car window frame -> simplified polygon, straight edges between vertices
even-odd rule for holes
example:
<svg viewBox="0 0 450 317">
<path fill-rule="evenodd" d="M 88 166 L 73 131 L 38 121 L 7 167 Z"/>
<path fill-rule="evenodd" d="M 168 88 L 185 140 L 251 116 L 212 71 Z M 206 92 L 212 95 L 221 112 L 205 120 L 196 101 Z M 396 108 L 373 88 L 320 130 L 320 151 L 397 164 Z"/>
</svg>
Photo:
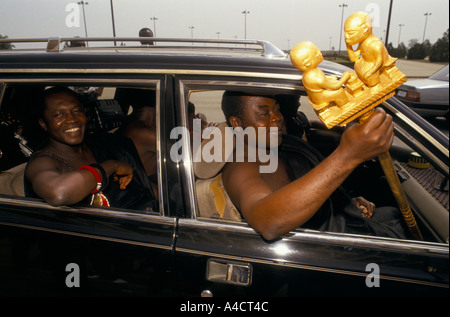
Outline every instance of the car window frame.
<svg viewBox="0 0 450 317">
<path fill-rule="evenodd" d="M 184 127 L 187 127 L 187 103 L 190 91 L 198 88 L 202 90 L 224 90 L 231 85 L 236 90 L 239 88 L 245 89 L 268 90 L 278 90 L 283 89 L 291 91 L 297 91 L 302 95 L 306 94 L 304 89 L 298 82 L 274 80 L 273 82 L 267 82 L 267 80 L 259 80 L 255 78 L 222 79 L 213 78 L 209 79 L 201 77 L 189 76 L 177 76 L 178 91 L 177 102 L 180 106 L 180 111 L 182 115 L 182 122 Z M 196 220 L 199 216 L 199 210 L 196 197 L 195 180 L 192 157 L 190 154 L 185 163 L 185 176 L 187 180 L 188 192 L 187 198 L 192 209 L 191 218 Z M 189 153 L 192 153 L 191 145 L 190 142 L 186 142 L 185 146 L 189 149 Z M 205 89 L 205 87 L 213 88 L 215 89 Z"/>
<path fill-rule="evenodd" d="M 9 85 L 11 86 L 24 84 L 28 85 L 37 84 L 53 85 L 80 86 L 97 86 L 112 87 L 123 86 L 135 88 L 156 88 L 156 127 L 157 167 L 159 210 L 156 212 L 150 212 L 150 214 L 162 216 L 166 216 L 171 212 L 165 211 L 166 201 L 167 197 L 164 197 L 162 188 L 163 184 L 163 169 L 162 159 L 163 155 L 162 151 L 161 132 L 161 95 L 163 92 L 163 78 L 157 78 L 134 79 L 120 78 L 106 78 L 102 77 L 88 78 L 84 78 L 65 76 L 64 78 L 52 77 L 26 78 L 4 78 L 0 77 L 0 107 L 1 107 L 5 91 Z M 102 208 L 104 207 L 95 207 L 94 209 L 103 212 L 102 210 L 121 212 L 133 212 L 140 215 L 142 212 L 138 210 L 131 210 L 112 207 Z M 6 201 L 16 200 L 17 202 L 24 201 L 25 205 L 33 204 L 34 200 L 26 197 L 14 196 L 8 196 Z M 73 207 L 77 210 L 81 208 L 93 208 L 88 206 L 77 206 Z M 62 208 L 62 210 L 73 208 L 69 206 Z M 3 200 L 3 195 L 0 195 L 0 200 Z M 161 77 L 160 74 L 154 77 Z M 53 207 L 43 202 L 52 208 Z"/>
<path fill-rule="evenodd" d="M 179 96 L 177 102 L 180 106 L 184 120 L 183 124 L 186 126 L 187 115 L 186 110 L 190 91 L 209 90 L 224 90 L 231 85 L 233 89 L 244 88 L 269 89 L 295 91 L 302 95 L 306 94 L 303 86 L 300 86 L 298 82 L 275 80 L 271 82 L 255 80 L 254 78 L 240 78 L 235 80 L 219 79 L 215 78 L 207 79 L 201 77 L 189 76 L 178 76 L 178 92 Z M 200 221 L 204 224 L 209 224 L 214 223 L 221 226 L 230 226 L 238 231 L 245 230 L 250 227 L 246 221 L 239 222 L 220 219 L 213 219 L 199 216 L 199 209 L 196 197 L 195 177 L 193 167 L 192 157 L 189 155 L 189 160 L 185 165 L 186 170 L 185 173 L 189 181 L 188 185 L 190 186 L 189 193 L 190 204 L 193 211 L 191 219 Z M 443 150 L 439 142 L 433 141 L 432 134 L 425 133 L 418 123 L 406 117 L 399 111 L 388 101 L 384 101 L 381 105 L 394 115 L 396 121 L 403 121 L 408 125 L 420 130 L 425 136 L 430 144 L 439 149 Z M 326 239 L 333 237 L 357 237 L 357 235 L 328 232 L 323 232 L 301 228 L 296 228 L 290 232 L 287 236 L 294 237 L 301 236 L 312 232 L 319 240 L 321 236 Z M 404 128 L 395 126 L 395 132 L 397 137 L 401 135 L 407 138 L 409 135 Z M 399 239 L 388 238 L 397 243 L 410 245 L 410 241 Z M 380 237 L 364 236 L 359 236 L 362 240 L 369 241 L 378 239 Z M 445 246 L 445 243 L 435 242 L 428 242 L 441 246 Z M 431 152 L 425 148 L 423 150 L 431 157 Z M 192 145 L 188 142 L 189 150 Z M 442 161 L 435 157 L 437 162 Z M 436 165 L 442 167 L 441 163 Z M 418 146 L 414 142 L 412 145 Z M 419 116 L 419 120 L 423 120 Z"/>
</svg>

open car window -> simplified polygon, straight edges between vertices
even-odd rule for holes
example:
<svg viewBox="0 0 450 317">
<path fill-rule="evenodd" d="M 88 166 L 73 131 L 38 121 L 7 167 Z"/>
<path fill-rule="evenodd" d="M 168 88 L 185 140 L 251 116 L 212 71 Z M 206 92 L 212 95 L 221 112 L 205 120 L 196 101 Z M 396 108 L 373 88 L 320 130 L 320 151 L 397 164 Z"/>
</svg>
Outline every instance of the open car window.
<svg viewBox="0 0 450 317">
<path fill-rule="evenodd" d="M 157 108 L 159 108 L 159 92 L 157 80 L 143 85 L 111 85 L 100 83 L 81 83 L 65 82 L 35 84 L 11 83 L 5 84 L 1 94 L 0 117 L 1 124 L 0 157 L 0 194 L 14 197 L 18 199 L 40 199 L 29 194 L 24 176 L 26 166 L 34 153 L 43 149 L 46 143 L 47 135 L 39 124 L 39 105 L 42 99 L 42 95 L 45 90 L 55 86 L 62 86 L 67 87 L 79 94 L 83 104 L 87 121 L 86 126 L 85 139 L 91 138 L 94 146 L 99 148 L 96 153 L 101 153 L 102 148 L 106 149 L 103 156 L 95 154 L 97 161 L 100 162 L 107 159 L 107 155 L 113 155 L 114 159 L 120 159 L 133 161 L 134 181 L 147 185 L 151 192 L 148 196 L 152 203 L 140 205 L 136 205 L 123 203 L 117 205 L 119 209 L 128 209 L 134 212 L 143 213 L 160 213 L 158 201 L 159 201 L 158 153 L 156 145 L 157 135 Z M 153 133 L 151 159 L 145 160 L 138 142 L 146 144 L 146 140 L 135 140 L 129 132 L 143 111 L 142 109 L 151 109 L 152 119 L 151 125 Z M 114 151 L 115 141 L 120 139 L 121 151 Z M 110 194 L 123 197 L 125 202 L 125 195 L 121 192 L 113 192 L 111 188 Z M 80 206 L 90 205 L 88 200 L 79 203 Z M 104 143 L 97 140 L 107 140 L 112 143 Z M 109 198 L 117 202 L 121 198 Z M 149 151 L 149 146 L 145 145 L 145 151 Z M 131 195 L 127 200 L 134 199 Z M 108 188 L 103 189 L 106 193 Z"/>
<path fill-rule="evenodd" d="M 424 165 L 419 164 L 421 159 L 414 149 L 396 137 L 390 151 L 395 167 L 400 178 L 414 214 L 426 241 L 448 242 L 448 192 L 442 192 L 429 182 L 438 182 L 443 176 L 424 160 Z M 260 87 L 259 92 L 263 94 L 270 94 L 290 97 L 285 100 L 300 100 L 300 107 L 294 112 L 298 126 L 289 129 L 289 133 L 294 133 L 316 147 L 325 156 L 331 153 L 338 144 L 343 128 L 326 129 L 318 120 L 302 91 L 287 89 Z M 210 177 L 199 176 L 195 168 L 195 157 L 193 167 L 197 208 L 197 217 L 202 220 L 238 223 L 246 223 L 239 212 L 230 201 L 223 189 L 223 185 L 215 175 Z M 245 90 L 245 87 L 220 85 L 216 82 L 210 86 L 206 85 L 200 86 L 193 81 L 185 84 L 186 104 L 191 103 L 192 113 L 188 120 L 199 119 L 206 121 L 202 124 L 202 133 L 207 136 L 217 124 L 225 122 L 225 118 L 221 109 L 221 102 L 224 91 L 229 90 Z M 398 206 L 377 159 L 373 159 L 359 166 L 341 186 L 353 197 L 363 196 L 378 206 Z M 286 110 L 281 104 L 281 111 L 285 114 L 294 114 Z M 251 93 L 258 92 L 258 88 L 252 87 Z M 302 232 L 304 228 L 297 228 L 298 232 Z"/>
</svg>

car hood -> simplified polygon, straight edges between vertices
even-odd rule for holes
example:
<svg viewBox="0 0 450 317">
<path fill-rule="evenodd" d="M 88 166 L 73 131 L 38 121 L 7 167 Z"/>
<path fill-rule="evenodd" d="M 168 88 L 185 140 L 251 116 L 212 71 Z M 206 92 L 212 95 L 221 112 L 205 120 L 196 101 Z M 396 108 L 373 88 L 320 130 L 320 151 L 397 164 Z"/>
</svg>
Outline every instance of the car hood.
<svg viewBox="0 0 450 317">
<path fill-rule="evenodd" d="M 404 86 L 414 87 L 418 89 L 440 88 L 448 88 L 449 86 L 449 82 L 447 81 L 434 80 L 432 79 L 427 78 L 423 79 L 417 79 L 409 80 L 405 82 Z"/>
</svg>

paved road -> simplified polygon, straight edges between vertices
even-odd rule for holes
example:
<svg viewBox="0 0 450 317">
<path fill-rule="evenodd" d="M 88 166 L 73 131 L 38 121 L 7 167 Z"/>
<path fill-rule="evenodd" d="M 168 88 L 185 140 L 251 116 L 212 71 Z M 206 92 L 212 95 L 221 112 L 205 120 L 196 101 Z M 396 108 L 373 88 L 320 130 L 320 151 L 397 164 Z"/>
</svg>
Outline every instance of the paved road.
<svg viewBox="0 0 450 317">
<path fill-rule="evenodd" d="M 443 64 L 439 64 L 427 62 L 414 61 L 408 60 L 396 60 L 396 66 L 409 78 L 424 78 L 428 77 L 433 74 L 444 66 Z M 449 136 L 449 128 L 447 123 L 444 118 L 436 118 L 427 120 L 447 136 Z M 302 97 L 301 100 L 302 108 L 300 109 L 309 116 L 311 115 L 319 120 L 315 114 L 312 107 L 309 103 L 306 97 Z"/>
<path fill-rule="evenodd" d="M 400 60 L 400 59 L 396 61 L 396 65 L 399 69 L 401 71 L 409 78 L 413 78 L 428 77 L 443 67 L 445 66 L 440 64 L 425 62 L 406 60 Z"/>
<path fill-rule="evenodd" d="M 397 60 L 396 64 L 399 69 L 409 78 L 424 78 L 428 77 L 436 72 L 440 69 L 446 65 L 441 64 L 425 62 L 405 60 Z M 448 137 L 449 135 L 449 129 L 448 122 L 444 118 L 441 117 L 437 118 L 430 118 L 426 120 L 436 127 Z"/>
</svg>

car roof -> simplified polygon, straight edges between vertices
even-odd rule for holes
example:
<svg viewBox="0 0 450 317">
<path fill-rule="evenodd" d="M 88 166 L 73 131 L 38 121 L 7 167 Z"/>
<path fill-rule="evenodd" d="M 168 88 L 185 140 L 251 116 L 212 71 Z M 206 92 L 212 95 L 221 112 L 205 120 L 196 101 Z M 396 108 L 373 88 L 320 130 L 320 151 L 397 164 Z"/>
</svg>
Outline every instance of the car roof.
<svg viewBox="0 0 450 317">
<path fill-rule="evenodd" d="M 26 49 L 0 50 L 0 69 L 57 69 L 97 68 L 108 69 L 135 68 L 169 70 L 169 69 L 188 70 L 216 70 L 237 72 L 282 74 L 300 76 L 301 72 L 292 65 L 288 55 L 267 41 L 255 40 L 165 39 L 151 38 L 157 45 L 135 45 L 143 38 L 51 38 L 49 39 L 15 39 L 0 40 L 2 42 L 18 43 L 35 42 L 47 43 L 47 47 L 38 49 Z M 349 69 L 345 66 L 327 61 L 323 61 L 320 66 L 326 73 L 338 75 Z M 67 43 L 71 41 L 87 41 L 92 44 L 88 47 L 61 47 L 63 42 Z M 100 46 L 107 41 L 119 43 L 126 41 L 132 41 L 132 46 Z"/>
</svg>

